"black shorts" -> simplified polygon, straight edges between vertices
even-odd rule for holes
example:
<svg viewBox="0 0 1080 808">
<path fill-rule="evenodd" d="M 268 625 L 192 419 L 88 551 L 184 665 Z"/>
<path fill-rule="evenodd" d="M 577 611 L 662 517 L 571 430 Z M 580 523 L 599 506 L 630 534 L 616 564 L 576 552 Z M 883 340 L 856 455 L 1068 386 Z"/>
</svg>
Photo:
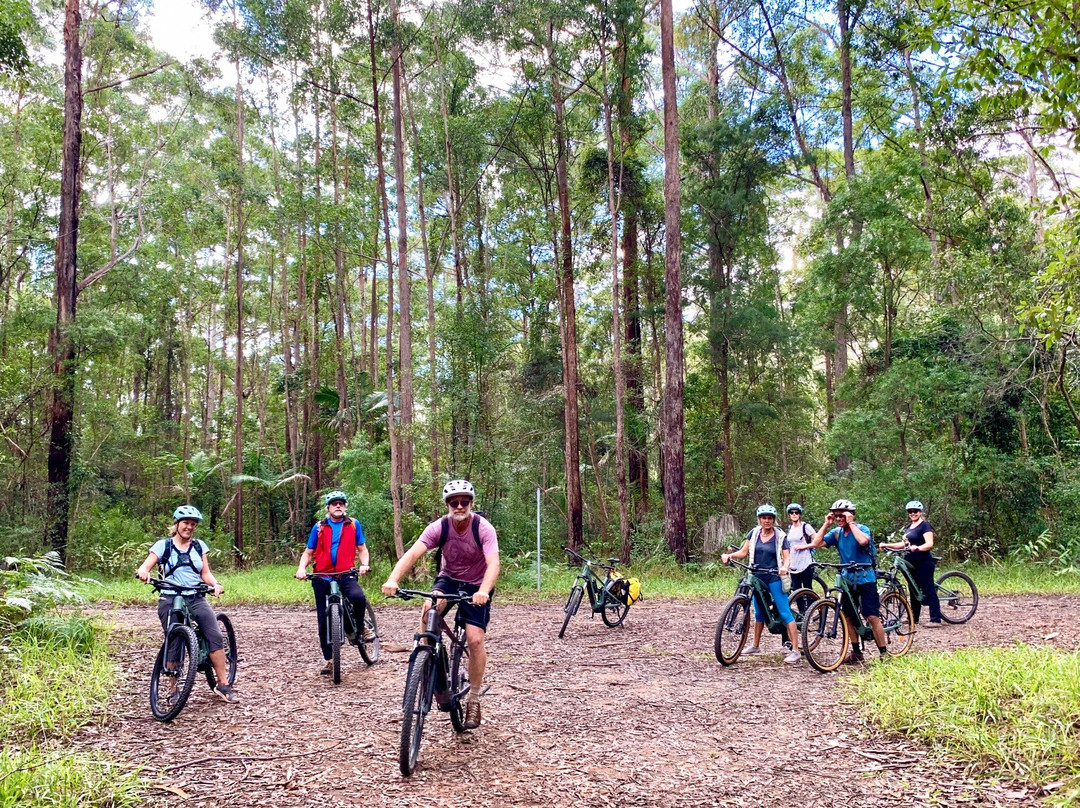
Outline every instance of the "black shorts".
<svg viewBox="0 0 1080 808">
<path fill-rule="evenodd" d="M 469 625 L 474 625 L 486 632 L 490 617 L 490 607 L 494 592 L 492 592 L 487 603 L 482 606 L 476 605 L 469 601 L 463 601 L 458 604 L 458 614 L 461 621 Z M 463 591 L 473 595 L 481 588 L 477 585 L 461 582 L 444 575 L 438 575 L 433 584 L 433 590 L 448 594 Z"/>
<path fill-rule="evenodd" d="M 873 616 L 880 617 L 880 601 L 876 582 L 853 585 L 856 594 L 857 604 L 859 613 L 864 617 L 869 617 Z M 842 598 L 842 606 L 846 609 L 854 610 L 845 593 Z"/>
</svg>

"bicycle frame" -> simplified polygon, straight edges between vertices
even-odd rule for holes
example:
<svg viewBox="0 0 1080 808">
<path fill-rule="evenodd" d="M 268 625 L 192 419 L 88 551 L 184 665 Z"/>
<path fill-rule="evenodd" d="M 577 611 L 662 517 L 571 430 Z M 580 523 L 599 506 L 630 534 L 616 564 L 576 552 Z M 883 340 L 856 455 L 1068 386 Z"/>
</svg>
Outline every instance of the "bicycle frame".
<svg viewBox="0 0 1080 808">
<path fill-rule="evenodd" d="M 730 562 L 744 569 L 744 575 L 737 585 L 735 595 L 744 594 L 750 597 L 752 601 L 755 596 L 764 606 L 767 618 L 765 625 L 770 633 L 783 636 L 787 626 L 782 620 L 771 592 L 768 587 L 755 573 L 775 573 L 775 571 L 758 567 L 752 567 L 733 560 Z"/>
<path fill-rule="evenodd" d="M 166 627 L 164 632 L 166 636 L 174 624 L 186 625 L 196 629 L 196 636 L 199 648 L 199 656 L 197 662 L 197 667 L 202 668 L 207 664 L 209 657 L 209 648 L 202 631 L 198 629 L 198 623 L 187 602 L 187 598 L 181 593 L 181 588 L 166 581 L 160 581 L 154 586 L 160 591 L 173 590 L 173 601 Z M 183 591 L 192 591 L 198 594 L 205 594 L 214 590 L 210 587 L 201 584 L 200 587 L 190 588 L 184 588 Z"/>
<path fill-rule="evenodd" d="M 836 611 L 837 620 L 842 614 L 847 616 L 858 637 L 865 640 L 873 636 L 872 626 L 865 621 L 855 606 L 856 594 L 851 583 L 846 579 L 845 572 L 872 568 L 872 564 L 858 563 L 839 564 L 819 563 L 819 566 L 836 568 L 835 584 L 829 588 L 824 597 L 835 601 L 838 607 Z"/>
<path fill-rule="evenodd" d="M 583 582 L 585 589 L 588 594 L 591 608 L 594 614 L 603 612 L 605 602 L 604 593 L 609 590 L 616 579 L 612 577 L 612 573 L 616 568 L 612 565 L 607 565 L 587 559 L 568 548 L 563 548 L 570 555 L 583 563 L 582 569 L 575 580 Z M 606 573 L 605 578 L 601 579 L 593 569 L 594 566 L 604 569 Z"/>
<path fill-rule="evenodd" d="M 900 575 L 905 580 L 913 599 L 917 599 L 919 603 L 925 603 L 925 594 L 918 585 L 914 576 L 914 569 L 911 563 L 901 555 L 906 551 L 900 550 L 885 549 L 892 557 L 890 566 L 880 572 L 887 588 L 898 588 Z M 932 556 L 934 561 L 939 561 L 940 557 Z"/>
</svg>

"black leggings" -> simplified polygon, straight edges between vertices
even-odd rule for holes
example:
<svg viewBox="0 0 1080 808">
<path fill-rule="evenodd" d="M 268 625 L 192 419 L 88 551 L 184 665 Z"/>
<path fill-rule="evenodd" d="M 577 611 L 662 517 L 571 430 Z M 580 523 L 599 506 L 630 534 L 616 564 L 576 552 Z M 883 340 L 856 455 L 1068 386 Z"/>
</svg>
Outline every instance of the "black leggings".
<svg viewBox="0 0 1080 808">
<path fill-rule="evenodd" d="M 804 588 L 812 588 L 814 568 L 811 566 L 800 572 L 791 572 L 791 583 L 792 589 Z"/>
<path fill-rule="evenodd" d="M 914 621 L 918 622 L 923 604 L 928 605 L 930 622 L 936 623 L 941 622 L 941 612 L 939 599 L 934 578 L 936 564 L 933 559 L 927 557 L 926 560 L 913 561 L 909 553 L 909 559 L 912 563 L 915 582 L 924 594 L 922 600 L 912 597 L 910 602 Z M 919 551 L 918 555 L 926 557 L 928 554 Z"/>
<path fill-rule="evenodd" d="M 324 659 L 329 661 L 332 657 L 332 649 L 328 640 L 326 600 L 330 592 L 330 582 L 313 573 L 311 578 L 316 604 L 320 643 Z M 353 604 L 353 613 L 357 621 L 362 625 L 367 604 L 366 597 L 355 575 L 339 577 L 338 580 L 343 596 Z"/>
</svg>

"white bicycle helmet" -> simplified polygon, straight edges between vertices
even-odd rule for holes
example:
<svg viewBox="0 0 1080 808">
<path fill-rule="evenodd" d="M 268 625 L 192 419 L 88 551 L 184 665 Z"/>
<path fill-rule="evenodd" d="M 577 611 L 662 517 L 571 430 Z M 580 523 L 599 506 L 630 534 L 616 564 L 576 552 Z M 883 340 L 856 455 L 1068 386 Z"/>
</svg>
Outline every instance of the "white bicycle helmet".
<svg viewBox="0 0 1080 808">
<path fill-rule="evenodd" d="M 853 513 L 856 511 L 856 507 L 854 503 L 846 499 L 837 499 L 832 505 L 830 509 L 832 511 L 848 511 Z"/>
<path fill-rule="evenodd" d="M 174 523 L 184 519 L 189 519 L 200 523 L 203 517 L 199 509 L 192 505 L 182 505 L 174 510 L 173 515 Z"/>
<path fill-rule="evenodd" d="M 770 515 L 775 518 L 777 515 L 777 511 L 773 505 L 767 503 L 760 506 L 756 509 L 756 516 L 759 517 L 765 515 Z"/>
<path fill-rule="evenodd" d="M 443 499 L 444 503 L 456 495 L 464 494 L 475 500 L 475 490 L 473 485 L 468 480 L 460 479 L 456 479 L 446 483 L 443 489 Z"/>
<path fill-rule="evenodd" d="M 925 509 L 922 502 L 918 500 L 912 500 L 907 503 L 904 510 L 915 510 L 924 511 Z"/>
</svg>

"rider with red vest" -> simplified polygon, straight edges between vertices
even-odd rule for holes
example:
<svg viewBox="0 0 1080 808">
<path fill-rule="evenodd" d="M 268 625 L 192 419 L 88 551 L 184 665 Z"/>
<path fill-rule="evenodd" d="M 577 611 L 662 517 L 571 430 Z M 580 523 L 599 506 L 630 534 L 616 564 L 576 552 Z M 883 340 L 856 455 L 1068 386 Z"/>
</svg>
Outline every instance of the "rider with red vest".
<svg viewBox="0 0 1080 808">
<path fill-rule="evenodd" d="M 346 516 L 347 496 L 344 491 L 332 491 L 324 497 L 328 515 L 313 526 L 305 549 L 300 559 L 295 577 L 301 580 L 309 578 L 307 567 L 313 561 L 312 584 L 315 596 L 321 649 L 325 664 L 319 674 L 326 675 L 332 673 L 332 649 L 328 641 L 326 610 L 326 600 L 330 590 L 329 579 L 318 577 L 320 573 L 356 571 L 337 578 L 343 594 L 352 604 L 354 615 L 363 616 L 367 605 L 366 597 L 358 582 L 357 574 L 362 575 L 370 571 L 369 554 L 363 530 L 358 520 Z"/>
</svg>

